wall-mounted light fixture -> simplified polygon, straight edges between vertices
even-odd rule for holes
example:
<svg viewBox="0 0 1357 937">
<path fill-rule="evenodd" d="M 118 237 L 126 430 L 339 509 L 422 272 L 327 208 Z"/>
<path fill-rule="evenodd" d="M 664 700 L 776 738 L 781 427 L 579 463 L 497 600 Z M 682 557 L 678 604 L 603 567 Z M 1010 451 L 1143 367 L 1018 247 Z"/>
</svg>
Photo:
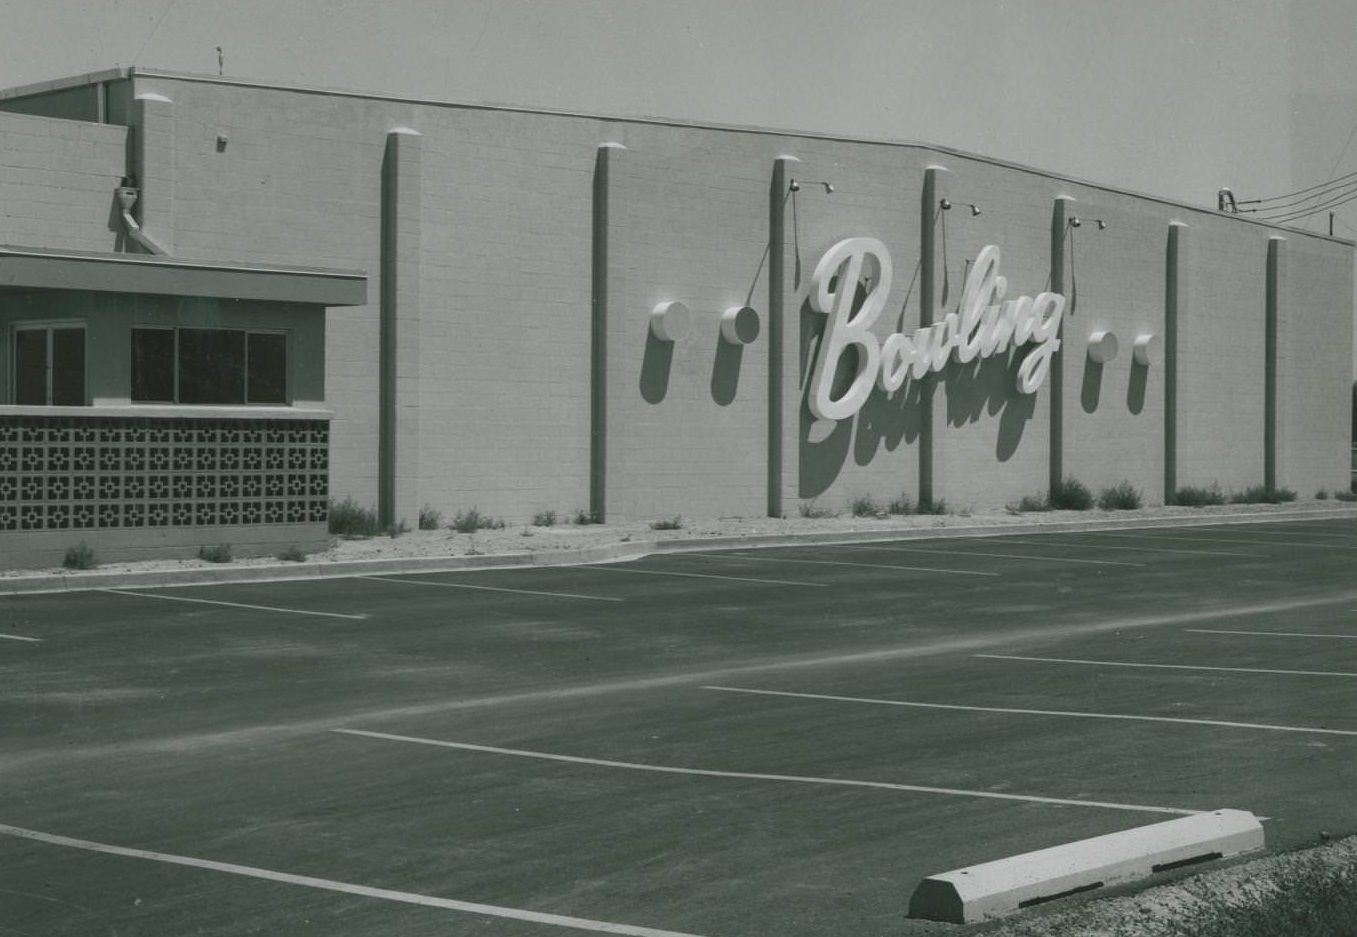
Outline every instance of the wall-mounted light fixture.
<svg viewBox="0 0 1357 937">
<path fill-rule="evenodd" d="M 664 301 L 655 306 L 650 315 L 650 329 L 656 339 L 667 342 L 677 342 L 686 337 L 690 331 L 691 315 L 685 304 L 677 301 Z"/>
<path fill-rule="evenodd" d="M 726 309 L 721 316 L 720 330 L 723 339 L 733 345 L 740 346 L 752 343 L 760 334 L 760 319 L 756 310 L 747 306 L 733 306 Z"/>
<path fill-rule="evenodd" d="M 819 180 L 804 180 L 808 184 L 814 184 L 823 186 L 825 193 L 831 195 L 834 191 L 834 187 L 830 182 Z M 789 185 L 789 191 L 796 192 L 801 190 L 802 182 L 792 178 Z"/>
<path fill-rule="evenodd" d="M 983 211 L 974 203 L 960 203 L 969 207 L 971 216 L 974 217 L 980 215 Z M 954 206 L 950 199 L 944 198 L 940 200 L 940 208 L 945 211 L 948 211 Z"/>
<path fill-rule="evenodd" d="M 1095 363 L 1104 364 L 1116 358 L 1119 348 L 1119 344 L 1115 334 L 1109 331 L 1095 331 L 1089 335 L 1086 351 L 1088 358 Z"/>
<path fill-rule="evenodd" d="M 1076 216 L 1070 218 L 1069 223 L 1070 227 L 1078 228 L 1084 224 L 1084 220 Z M 1088 219 L 1090 223 L 1095 223 L 1099 231 L 1107 229 L 1107 223 L 1102 219 Z"/>
<path fill-rule="evenodd" d="M 1161 362 L 1163 354 L 1163 340 L 1161 336 L 1155 333 L 1145 333 L 1137 336 L 1133 344 L 1133 355 L 1135 363 L 1142 366 L 1151 366 Z"/>
</svg>

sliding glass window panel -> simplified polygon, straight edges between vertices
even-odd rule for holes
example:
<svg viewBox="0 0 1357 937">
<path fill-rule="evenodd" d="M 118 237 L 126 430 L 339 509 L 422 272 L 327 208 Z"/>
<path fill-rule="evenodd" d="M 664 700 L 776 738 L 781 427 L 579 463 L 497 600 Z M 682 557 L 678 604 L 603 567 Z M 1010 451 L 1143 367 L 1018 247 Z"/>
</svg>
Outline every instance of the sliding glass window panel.
<svg viewBox="0 0 1357 937">
<path fill-rule="evenodd" d="M 179 402 L 183 404 L 243 404 L 245 400 L 245 332 L 238 330 L 210 329 L 185 329 L 178 331 Z"/>
<path fill-rule="evenodd" d="M 20 405 L 46 405 L 48 401 L 48 330 L 44 328 L 21 328 L 14 331 L 14 374 L 15 390 L 14 403 Z"/>
<path fill-rule="evenodd" d="M 168 328 L 134 328 L 132 332 L 131 353 L 131 370 L 132 380 L 131 399 L 135 402 L 175 402 L 175 331 Z"/>
<path fill-rule="evenodd" d="M 285 333 L 261 333 L 249 333 L 247 354 L 248 366 L 247 403 L 255 404 L 284 404 L 288 403 L 287 388 L 287 337 Z"/>
<path fill-rule="evenodd" d="M 55 405 L 82 406 L 86 405 L 86 362 L 85 331 L 84 327 L 59 327 L 52 330 L 51 353 L 52 363 L 51 386 L 51 403 Z"/>
</svg>

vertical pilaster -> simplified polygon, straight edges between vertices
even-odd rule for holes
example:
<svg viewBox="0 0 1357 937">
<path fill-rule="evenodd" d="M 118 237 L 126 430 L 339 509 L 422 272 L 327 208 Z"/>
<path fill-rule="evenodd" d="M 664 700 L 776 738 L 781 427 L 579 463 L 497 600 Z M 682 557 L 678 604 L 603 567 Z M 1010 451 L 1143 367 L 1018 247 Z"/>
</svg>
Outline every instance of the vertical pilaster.
<svg viewBox="0 0 1357 937">
<path fill-rule="evenodd" d="M 1269 237 L 1266 265 L 1265 330 L 1264 456 L 1264 485 L 1269 491 L 1277 487 L 1278 423 L 1277 414 L 1278 384 L 1278 322 L 1280 282 L 1285 251 L 1285 237 Z"/>
<path fill-rule="evenodd" d="M 769 198 L 768 284 L 768 355 L 767 474 L 767 512 L 769 517 L 782 517 L 784 509 L 784 455 L 787 432 L 785 399 L 786 319 L 786 217 L 791 167 L 800 161 L 794 156 L 781 156 L 774 161 Z"/>
<path fill-rule="evenodd" d="M 1050 369 L 1048 488 L 1053 497 L 1063 482 L 1063 383 L 1063 333 L 1062 344 L 1052 357 Z M 1073 198 L 1059 197 L 1054 200 L 1051 231 L 1051 291 L 1066 296 L 1066 271 L 1067 243 Z M 1067 312 L 1062 324 L 1062 333 L 1068 331 L 1068 319 L 1072 309 L 1067 305 Z"/>
<path fill-rule="evenodd" d="M 1179 409 L 1179 324 L 1186 311 L 1186 282 L 1188 239 L 1187 225 L 1175 222 L 1169 225 L 1166 253 L 1166 283 L 1164 331 L 1164 470 L 1163 479 L 1165 504 L 1175 503 L 1177 487 Z"/>
<path fill-rule="evenodd" d="M 928 166 L 925 171 L 920 207 L 921 240 L 920 279 L 920 327 L 927 327 L 937 320 L 937 246 L 938 216 L 945 176 L 948 171 L 944 166 Z M 918 441 L 918 485 L 917 500 L 922 504 L 931 503 L 934 498 L 934 452 L 935 436 L 934 401 L 940 375 L 932 371 L 920 381 L 920 423 Z"/>
<path fill-rule="evenodd" d="M 173 104 L 169 98 L 155 93 L 143 93 L 136 96 L 133 109 L 132 148 L 133 164 L 129 172 L 140 192 L 134 211 L 144 233 L 169 254 L 174 253 L 175 155 L 173 117 Z"/>
<path fill-rule="evenodd" d="M 609 278 L 612 247 L 610 236 L 610 214 L 613 208 L 612 175 L 617 161 L 626 148 L 622 144 L 610 142 L 598 146 L 593 188 L 591 368 L 590 510 L 596 521 L 601 522 L 607 519 L 608 437 L 607 430 L 608 408 L 608 354 Z"/>
<path fill-rule="evenodd" d="M 415 520 L 420 509 L 419 488 L 420 235 L 422 190 L 422 136 L 416 131 L 401 127 L 388 133 L 382 169 L 380 280 L 378 522 L 385 527 Z"/>
</svg>

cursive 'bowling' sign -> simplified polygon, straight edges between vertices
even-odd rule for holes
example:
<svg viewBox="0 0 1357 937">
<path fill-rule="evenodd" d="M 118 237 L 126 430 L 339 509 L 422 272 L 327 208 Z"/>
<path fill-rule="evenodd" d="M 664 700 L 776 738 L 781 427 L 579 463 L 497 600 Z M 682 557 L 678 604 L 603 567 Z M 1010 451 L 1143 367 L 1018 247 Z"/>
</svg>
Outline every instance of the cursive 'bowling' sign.
<svg viewBox="0 0 1357 937">
<path fill-rule="evenodd" d="M 1066 301 L 1062 294 L 1047 292 L 1004 300 L 1008 282 L 999 272 L 1000 248 L 991 244 L 980 251 L 966 280 L 959 307 L 936 323 L 908 333 L 896 332 L 879 341 L 871 331 L 886 302 L 892 282 L 892 266 L 888 249 L 877 238 L 848 238 L 833 245 L 818 262 L 812 277 L 810 300 L 814 310 L 828 315 L 809 389 L 809 408 L 818 419 L 837 420 L 853 416 L 867 400 L 874 383 L 887 393 L 897 390 L 909 375 L 919 380 L 931 371 L 941 371 L 953 358 L 963 364 L 1031 343 L 1035 345 L 1019 365 L 1016 389 L 1025 394 L 1035 393 L 1048 375 L 1053 354 L 1060 348 L 1059 332 Z M 857 372 L 847 390 L 835 399 L 832 384 L 841 357 L 853 345 L 857 350 Z M 873 259 L 879 272 L 855 314 L 853 306 L 867 258 Z"/>
</svg>

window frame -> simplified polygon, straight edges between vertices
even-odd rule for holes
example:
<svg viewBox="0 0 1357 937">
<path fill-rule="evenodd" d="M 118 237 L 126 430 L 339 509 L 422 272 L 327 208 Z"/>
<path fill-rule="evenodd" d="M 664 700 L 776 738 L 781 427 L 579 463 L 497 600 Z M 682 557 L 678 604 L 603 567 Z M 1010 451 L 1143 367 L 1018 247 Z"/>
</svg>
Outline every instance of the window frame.
<svg viewBox="0 0 1357 937">
<path fill-rule="evenodd" d="M 18 335 L 22 332 L 45 332 L 45 402 L 41 404 L 22 404 L 22 406 L 90 406 L 89 370 L 88 321 L 83 319 L 46 319 L 42 320 L 23 320 L 10 323 L 8 330 L 8 398 L 12 405 L 18 405 L 19 380 L 18 353 Z M 54 357 L 54 331 L 76 329 L 81 332 L 82 352 L 82 401 L 78 404 L 53 404 L 55 362 Z"/>
<path fill-rule="evenodd" d="M 292 407 L 292 382 L 291 378 L 292 354 L 292 330 L 284 328 L 263 328 L 181 325 L 136 324 L 132 326 L 129 335 L 128 355 L 131 359 L 133 346 L 132 331 L 168 331 L 173 333 L 172 366 L 173 400 L 137 400 L 130 396 L 136 380 L 129 366 L 128 381 L 129 398 L 134 405 L 146 405 L 260 407 Z M 235 333 L 241 336 L 242 352 L 241 363 L 242 371 L 243 403 L 181 404 L 180 399 L 181 394 L 180 377 L 180 332 L 185 329 L 200 331 L 214 331 Z M 284 400 L 280 402 L 251 402 L 249 380 L 249 337 L 256 334 L 281 335 L 284 340 L 283 394 Z"/>
</svg>

